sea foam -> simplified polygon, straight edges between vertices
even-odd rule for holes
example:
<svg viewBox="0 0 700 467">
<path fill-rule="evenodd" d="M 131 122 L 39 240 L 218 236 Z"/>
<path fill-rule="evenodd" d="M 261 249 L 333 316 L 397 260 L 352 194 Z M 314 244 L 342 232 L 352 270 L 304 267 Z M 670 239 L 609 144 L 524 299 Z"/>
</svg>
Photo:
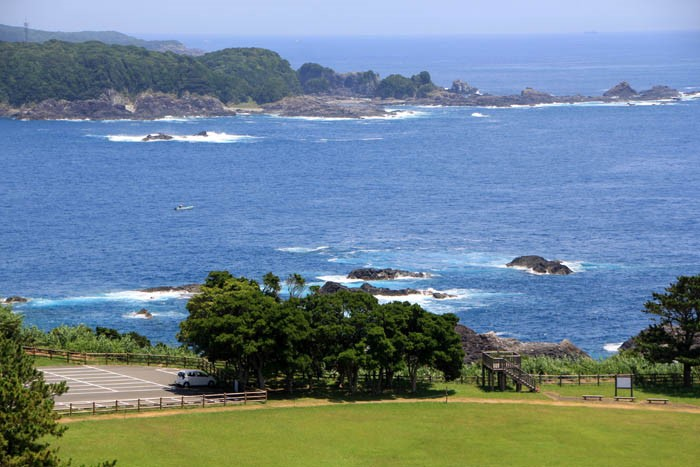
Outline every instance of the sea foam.
<svg viewBox="0 0 700 467">
<path fill-rule="evenodd" d="M 623 343 L 619 342 L 620 343 L 605 343 L 603 347 L 605 351 L 610 352 L 617 352 Z"/>
<path fill-rule="evenodd" d="M 116 142 L 168 142 L 209 143 L 231 143 L 249 141 L 259 139 L 259 137 L 248 135 L 242 135 L 230 134 L 223 132 L 214 132 L 208 131 L 207 136 L 199 135 L 171 135 L 173 139 L 165 140 L 156 139 L 149 141 L 143 141 L 149 135 L 107 135 L 106 137 L 109 141 Z"/>
<path fill-rule="evenodd" d="M 291 253 L 306 253 L 317 252 L 329 249 L 329 246 L 307 247 L 298 247 L 286 247 L 276 248 L 276 251 Z"/>
</svg>

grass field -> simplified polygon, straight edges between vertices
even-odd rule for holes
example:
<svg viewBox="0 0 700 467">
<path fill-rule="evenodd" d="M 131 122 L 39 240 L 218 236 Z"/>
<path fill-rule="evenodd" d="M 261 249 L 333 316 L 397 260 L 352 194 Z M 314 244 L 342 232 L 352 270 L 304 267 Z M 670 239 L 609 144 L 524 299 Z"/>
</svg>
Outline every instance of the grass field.
<svg viewBox="0 0 700 467">
<path fill-rule="evenodd" d="M 684 404 L 700 406 L 700 388 L 696 386 L 691 389 L 680 387 L 675 388 L 669 387 L 635 387 L 633 392 L 638 402 L 644 403 L 645 399 L 650 398 L 664 398 L 669 400 L 673 404 Z M 599 385 L 593 384 L 580 385 L 572 384 L 566 384 L 561 386 L 555 385 L 544 385 L 540 388 L 541 392 L 554 393 L 564 397 L 574 397 L 580 399 L 583 394 L 592 394 L 601 395 L 609 399 L 613 399 L 615 392 L 615 386 L 613 382 L 607 382 Z M 617 395 L 624 396 L 629 396 L 629 390 L 619 390 Z"/>
<path fill-rule="evenodd" d="M 700 454 L 700 415 L 659 410 L 629 410 L 594 407 L 567 407 L 542 405 L 410 402 L 406 403 L 345 404 L 308 407 L 280 407 L 273 404 L 256 410 L 236 408 L 220 411 L 201 411 L 149 418 L 96 418 L 71 423 L 64 437 L 55 443 L 63 457 L 72 457 L 74 464 L 93 464 L 100 460 L 117 459 L 119 466 L 217 466 L 240 465 L 332 466 L 527 465 L 567 465 L 624 466 L 695 465 Z"/>
</svg>

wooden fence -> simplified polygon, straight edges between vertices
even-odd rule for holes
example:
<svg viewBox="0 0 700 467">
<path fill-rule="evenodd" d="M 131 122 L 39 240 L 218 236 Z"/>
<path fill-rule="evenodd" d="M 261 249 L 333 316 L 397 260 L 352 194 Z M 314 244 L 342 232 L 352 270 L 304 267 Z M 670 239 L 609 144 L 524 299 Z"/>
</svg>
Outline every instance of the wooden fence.
<svg viewBox="0 0 700 467">
<path fill-rule="evenodd" d="M 131 412 L 139 412 L 149 410 L 157 410 L 200 407 L 215 407 L 253 403 L 267 403 L 267 391 L 262 390 L 248 392 L 213 394 L 194 395 L 190 396 L 128 399 L 93 401 L 67 402 L 56 402 L 53 410 L 63 415 L 88 414 L 92 415 L 106 413 Z"/>
<path fill-rule="evenodd" d="M 32 347 L 24 347 L 25 352 L 31 355 L 39 357 L 46 357 L 50 359 L 62 360 L 68 363 L 97 364 L 117 364 L 154 365 L 175 366 L 189 368 L 213 369 L 214 365 L 206 359 L 197 357 L 126 353 L 93 353 L 79 352 Z"/>
</svg>

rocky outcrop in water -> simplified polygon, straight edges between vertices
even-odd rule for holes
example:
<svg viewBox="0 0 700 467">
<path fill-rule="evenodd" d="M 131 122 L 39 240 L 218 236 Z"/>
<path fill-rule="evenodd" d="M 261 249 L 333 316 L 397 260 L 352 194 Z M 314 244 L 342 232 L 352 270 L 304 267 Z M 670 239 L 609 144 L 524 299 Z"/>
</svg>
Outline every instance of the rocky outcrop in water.
<svg viewBox="0 0 700 467">
<path fill-rule="evenodd" d="M 429 296 L 436 299 L 444 299 L 455 298 L 455 296 L 447 293 L 428 290 L 420 290 L 408 288 L 400 289 L 393 289 L 376 287 L 368 283 L 364 283 L 358 288 L 350 288 L 336 282 L 328 281 L 319 289 L 318 293 L 323 295 L 336 293 L 342 291 L 346 291 L 360 293 L 367 293 L 376 296 L 393 296 L 397 297 L 413 295 L 422 295 Z"/>
<path fill-rule="evenodd" d="M 144 308 L 143 308 L 133 314 L 137 317 L 140 317 L 144 319 L 151 319 L 153 318 L 153 314 L 146 309 Z"/>
<path fill-rule="evenodd" d="M 635 91 L 625 80 L 606 91 L 603 95 L 603 97 L 618 99 L 629 99 L 639 94 Z"/>
<path fill-rule="evenodd" d="M 29 299 L 24 297 L 18 296 L 10 296 L 1 301 L 1 302 L 7 304 L 22 303 L 26 303 L 30 300 Z"/>
<path fill-rule="evenodd" d="M 201 284 L 185 284 L 187 285 L 175 286 L 163 286 L 141 289 L 140 292 L 148 293 L 171 292 L 179 292 L 196 294 L 201 293 Z"/>
<path fill-rule="evenodd" d="M 228 108 L 219 100 L 214 97 L 185 94 L 180 97 L 168 94 L 147 92 L 140 94 L 133 100 L 127 96 L 109 89 L 98 98 L 92 99 L 73 101 L 50 99 L 34 104 L 24 106 L 19 109 L 11 109 L 6 107 L 0 110 L 5 115 L 13 118 L 38 120 L 47 119 L 134 119 L 145 120 L 170 117 L 205 116 L 219 116 L 236 115 L 235 111 Z"/>
<path fill-rule="evenodd" d="M 574 272 L 560 261 L 556 260 L 547 260 L 540 256 L 521 256 L 506 264 L 507 267 L 519 267 L 528 269 L 536 273 L 543 274 L 567 275 Z"/>
<path fill-rule="evenodd" d="M 585 352 L 566 339 L 558 343 L 536 342 L 523 342 L 510 338 L 502 338 L 491 332 L 480 334 L 465 326 L 458 324 L 455 329 L 460 336 L 465 355 L 464 362 L 471 363 L 480 361 L 482 352 L 487 351 L 509 351 L 516 352 L 523 356 L 545 356 L 555 358 L 591 358 Z"/>
<path fill-rule="evenodd" d="M 161 133 L 156 133 L 158 134 L 150 134 L 143 138 L 142 141 L 146 142 L 153 141 L 172 140 L 173 136 Z"/>
<path fill-rule="evenodd" d="M 426 278 L 431 276 L 428 273 L 394 269 L 390 268 L 385 268 L 381 269 L 375 268 L 359 268 L 350 272 L 347 277 L 349 279 L 356 279 L 369 281 L 386 280 L 394 280 L 400 278 Z"/>
<path fill-rule="evenodd" d="M 449 90 L 449 92 L 457 94 L 464 96 L 472 96 L 479 95 L 480 93 L 479 89 L 470 85 L 466 82 L 459 80 L 454 80 L 451 87 Z"/>
<path fill-rule="evenodd" d="M 387 112 L 384 108 L 368 99 L 339 99 L 331 97 L 307 96 L 300 96 L 287 97 L 279 101 L 262 106 L 265 112 L 281 116 L 292 117 L 350 118 L 377 117 L 391 116 L 392 112 Z"/>
</svg>

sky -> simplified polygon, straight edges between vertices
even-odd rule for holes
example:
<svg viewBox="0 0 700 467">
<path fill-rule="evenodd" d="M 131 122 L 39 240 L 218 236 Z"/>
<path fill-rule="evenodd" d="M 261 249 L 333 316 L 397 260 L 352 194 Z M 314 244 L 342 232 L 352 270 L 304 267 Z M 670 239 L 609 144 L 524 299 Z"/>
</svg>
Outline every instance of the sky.
<svg viewBox="0 0 700 467">
<path fill-rule="evenodd" d="M 31 28 L 54 31 L 112 30 L 134 35 L 145 34 L 150 36 L 203 35 L 260 36 L 369 35 L 423 35 L 565 33 L 700 30 L 700 0 L 449 0 L 437 1 L 415 0 L 158 0 L 0 0 L 0 24 L 22 26 L 26 18 Z"/>
</svg>

